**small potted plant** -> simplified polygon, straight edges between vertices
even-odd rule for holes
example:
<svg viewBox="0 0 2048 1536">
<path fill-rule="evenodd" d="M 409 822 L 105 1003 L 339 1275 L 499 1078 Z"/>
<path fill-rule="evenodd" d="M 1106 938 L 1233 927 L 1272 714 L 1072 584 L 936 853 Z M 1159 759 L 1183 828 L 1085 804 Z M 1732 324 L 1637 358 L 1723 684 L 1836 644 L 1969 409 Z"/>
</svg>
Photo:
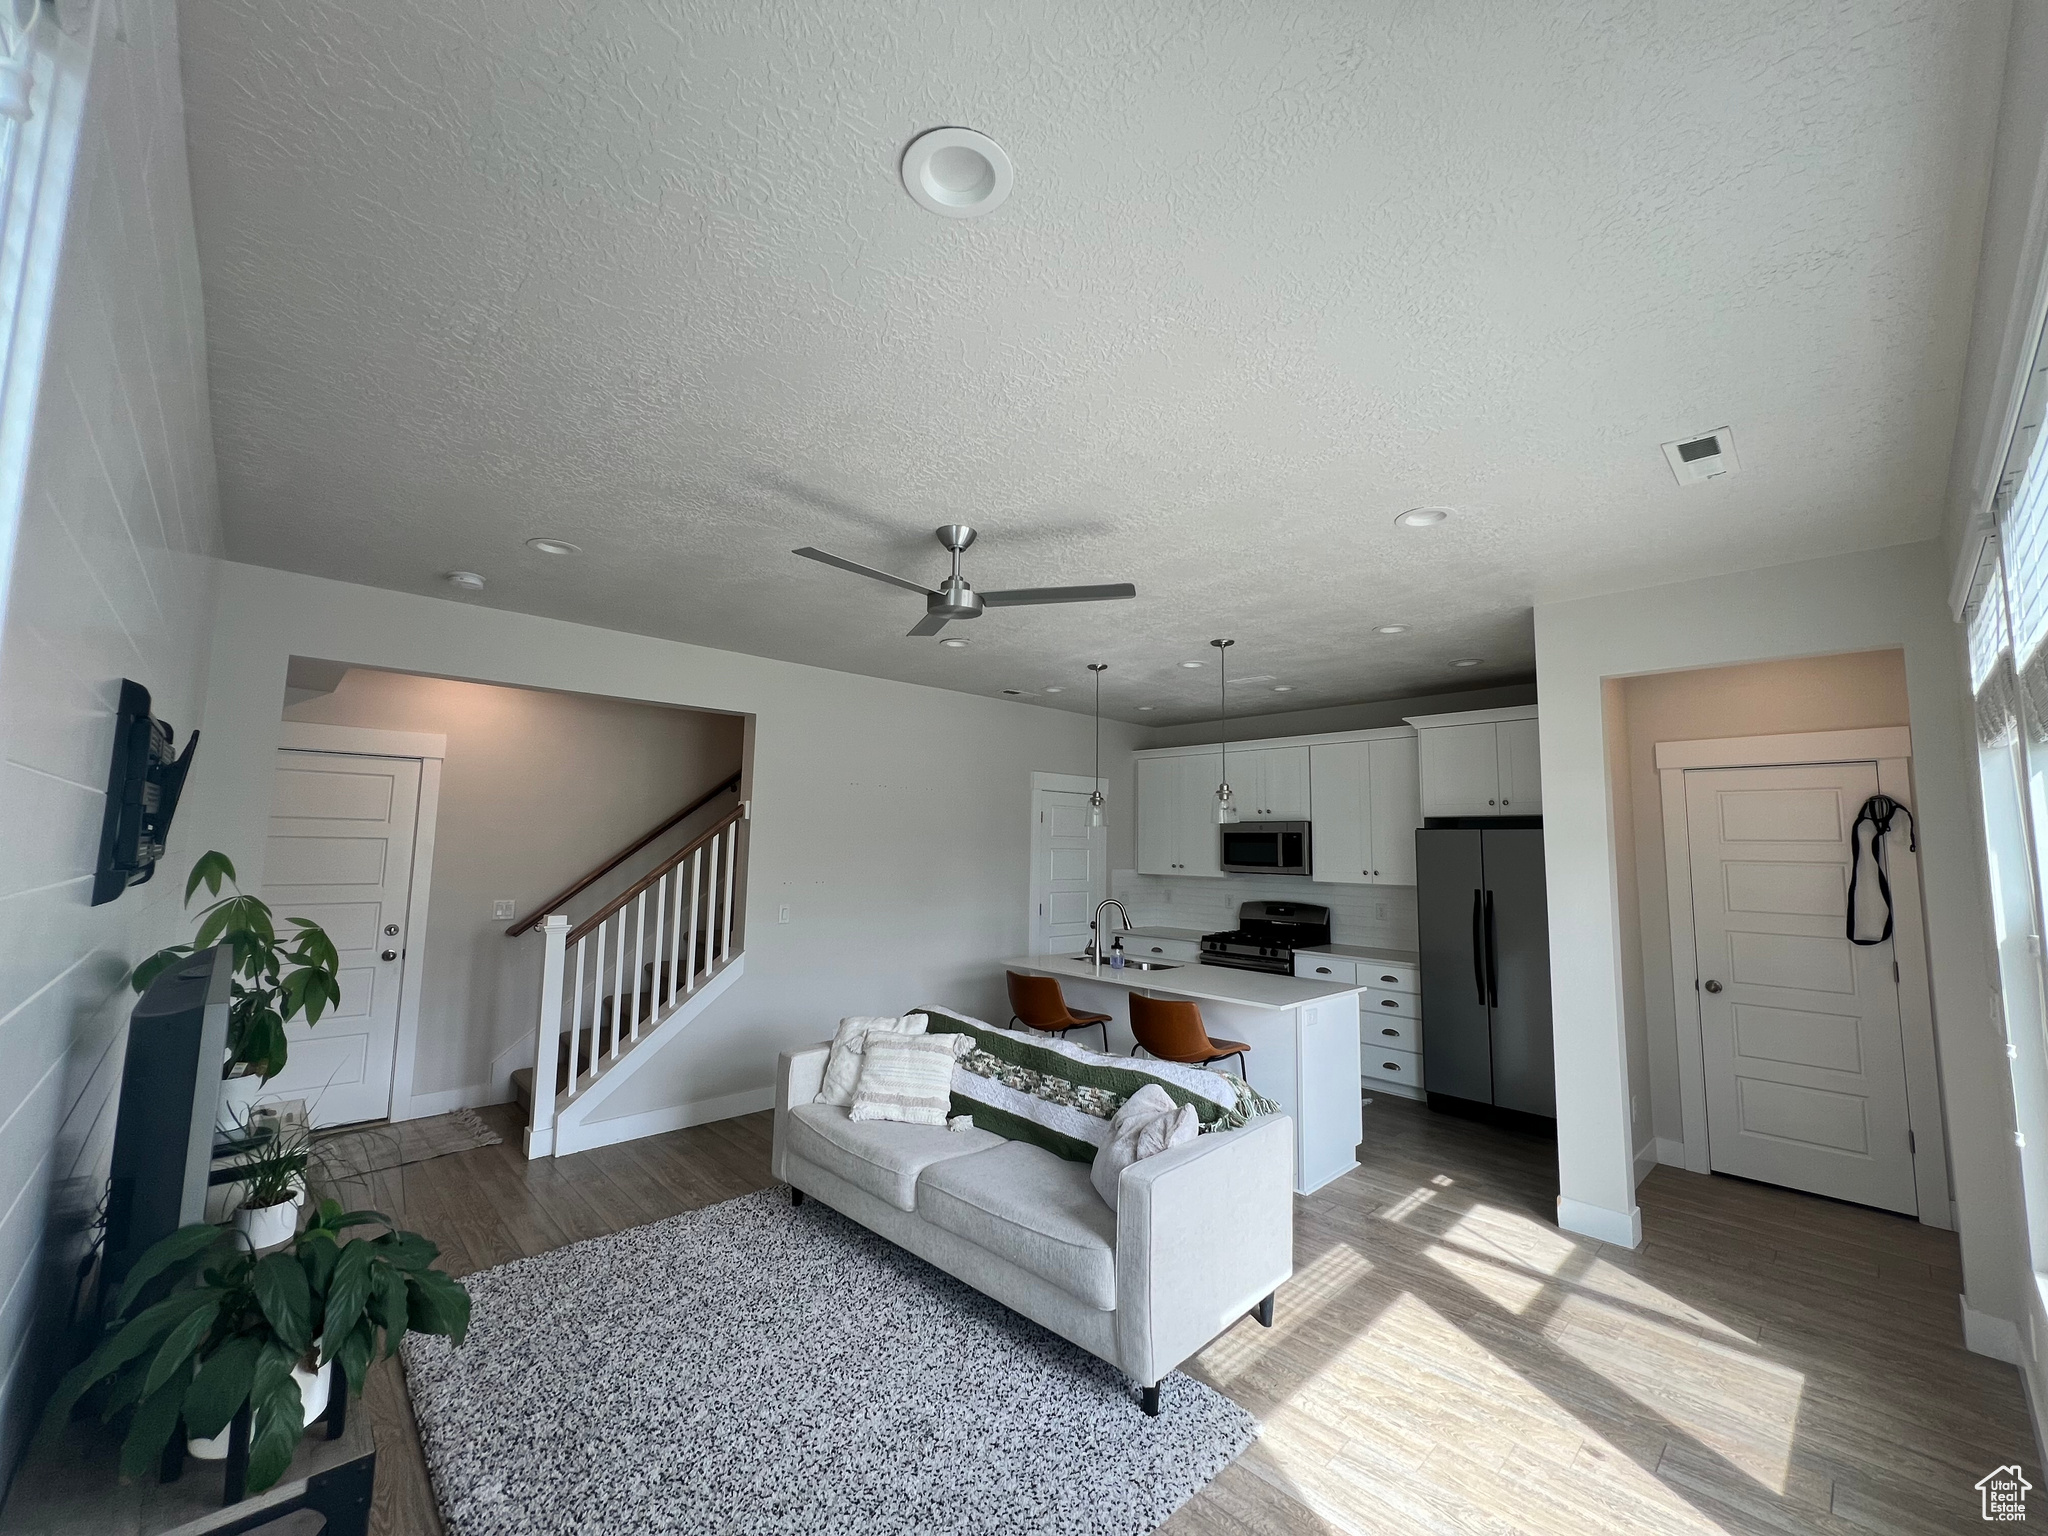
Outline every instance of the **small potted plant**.
<svg viewBox="0 0 2048 1536">
<path fill-rule="evenodd" d="M 169 946 L 136 965 L 130 983 L 140 994 L 164 970 L 195 951 L 224 943 L 231 947 L 234 966 L 218 1129 L 233 1132 L 244 1124 L 260 1086 L 284 1069 L 288 1053 L 284 1025 L 302 1015 L 310 1026 L 340 1001 L 337 952 L 328 934 L 312 919 L 289 918 L 297 933 L 280 943 L 272 911 L 260 898 L 239 892 L 232 861 L 216 850 L 197 859 L 189 876 L 185 898 L 187 906 L 202 884 L 216 897 L 225 881 L 234 892 L 203 909 L 193 943 Z"/>
<path fill-rule="evenodd" d="M 306 1191 L 305 1176 L 311 1153 L 311 1137 L 302 1128 L 281 1128 L 241 1160 L 234 1170 L 242 1192 L 233 1219 L 235 1229 L 247 1238 L 250 1248 L 259 1252 L 282 1245 L 293 1237 Z"/>
<path fill-rule="evenodd" d="M 105 1336 L 90 1356 L 64 1377 L 44 1416 L 43 1434 L 58 1434 L 88 1390 L 104 1386 L 102 1419 L 131 1414 L 119 1461 L 122 1475 L 137 1478 L 153 1468 L 182 1420 L 187 1436 L 200 1440 L 221 1435 L 241 1412 L 249 1415 L 248 1491 L 266 1490 L 281 1478 L 310 1419 L 307 1384 L 338 1363 L 348 1392 L 359 1397 L 371 1363 L 381 1355 L 394 1354 L 407 1331 L 446 1336 L 459 1346 L 469 1324 L 470 1298 L 459 1282 L 432 1266 L 439 1250 L 426 1237 L 392 1228 L 387 1217 L 326 1200 L 288 1248 L 257 1257 L 235 1232 L 197 1223 L 165 1237 L 141 1256 L 116 1297 Z M 343 1241 L 343 1233 L 362 1226 L 383 1226 L 378 1235 Z"/>
</svg>

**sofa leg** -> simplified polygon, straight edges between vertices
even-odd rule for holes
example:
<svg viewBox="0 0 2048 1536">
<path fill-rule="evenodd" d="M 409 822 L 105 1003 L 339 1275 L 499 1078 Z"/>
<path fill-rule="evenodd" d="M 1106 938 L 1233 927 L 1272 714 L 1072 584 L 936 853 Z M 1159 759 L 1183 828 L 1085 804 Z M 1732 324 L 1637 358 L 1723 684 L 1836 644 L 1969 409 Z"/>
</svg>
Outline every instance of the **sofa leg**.
<svg viewBox="0 0 2048 1536">
<path fill-rule="evenodd" d="M 805 1197 L 804 1192 L 800 1189 L 792 1186 L 790 1191 L 792 1207 L 799 1207 L 803 1204 Z M 1270 1307 L 1270 1297 L 1268 1304 Z"/>
<path fill-rule="evenodd" d="M 1146 1416 L 1157 1417 L 1160 1412 L 1160 1387 L 1156 1384 L 1142 1388 L 1141 1405 Z"/>
<path fill-rule="evenodd" d="M 1254 1316 L 1261 1326 L 1271 1328 L 1274 1322 L 1275 1302 L 1275 1293 L 1270 1293 L 1258 1303 Z"/>
</svg>

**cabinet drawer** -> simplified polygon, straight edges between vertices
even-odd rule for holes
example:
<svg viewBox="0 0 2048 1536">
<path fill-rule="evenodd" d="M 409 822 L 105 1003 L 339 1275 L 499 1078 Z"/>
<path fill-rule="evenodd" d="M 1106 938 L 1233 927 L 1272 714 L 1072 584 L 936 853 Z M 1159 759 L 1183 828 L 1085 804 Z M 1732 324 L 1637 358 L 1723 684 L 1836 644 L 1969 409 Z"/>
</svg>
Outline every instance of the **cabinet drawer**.
<svg viewBox="0 0 2048 1536">
<path fill-rule="evenodd" d="M 1416 1051 L 1374 1048 L 1361 1054 L 1361 1069 L 1363 1078 L 1404 1084 L 1419 1090 L 1423 1085 L 1422 1060 Z"/>
<path fill-rule="evenodd" d="M 1201 957 L 1199 943 L 1190 941 L 1126 936 L 1124 940 L 1125 954 L 1144 959 L 1157 959 L 1181 963 L 1197 963 Z"/>
<path fill-rule="evenodd" d="M 1421 1050 L 1420 1027 L 1417 1020 L 1392 1014 L 1373 1016 L 1361 1010 L 1360 1037 L 1362 1058 L 1380 1050 L 1388 1049 L 1414 1053 Z"/>
<path fill-rule="evenodd" d="M 1418 967 L 1404 963 L 1360 960 L 1356 964 L 1356 981 L 1376 989 L 1414 994 L 1419 993 Z"/>
<path fill-rule="evenodd" d="M 1320 954 L 1296 954 L 1295 958 L 1295 974 L 1298 978 L 1352 985 L 1358 981 L 1356 961 Z"/>
<path fill-rule="evenodd" d="M 1370 986 L 1361 994 L 1360 1003 L 1361 1017 L 1391 1016 L 1412 1019 L 1420 1017 L 1419 1000 L 1416 994 L 1411 992 L 1398 992 Z"/>
</svg>

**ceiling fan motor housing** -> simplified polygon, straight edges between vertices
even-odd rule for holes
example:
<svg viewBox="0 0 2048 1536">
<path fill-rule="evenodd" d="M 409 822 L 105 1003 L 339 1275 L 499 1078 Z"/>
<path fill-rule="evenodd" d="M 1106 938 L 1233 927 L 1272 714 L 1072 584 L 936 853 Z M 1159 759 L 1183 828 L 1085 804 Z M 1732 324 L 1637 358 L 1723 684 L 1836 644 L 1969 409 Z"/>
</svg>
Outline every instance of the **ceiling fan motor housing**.
<svg viewBox="0 0 2048 1536">
<path fill-rule="evenodd" d="M 927 600 L 927 615 L 946 615 L 949 619 L 958 620 L 979 617 L 984 611 L 984 601 L 964 577 L 955 575 L 946 579 Z"/>
</svg>

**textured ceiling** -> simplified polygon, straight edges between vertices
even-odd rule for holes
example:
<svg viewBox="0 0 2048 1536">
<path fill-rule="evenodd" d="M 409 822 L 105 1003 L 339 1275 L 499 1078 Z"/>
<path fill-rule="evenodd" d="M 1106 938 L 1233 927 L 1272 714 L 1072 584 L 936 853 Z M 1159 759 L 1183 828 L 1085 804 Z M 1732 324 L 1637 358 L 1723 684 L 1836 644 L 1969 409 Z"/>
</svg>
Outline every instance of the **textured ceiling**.
<svg viewBox="0 0 2048 1536">
<path fill-rule="evenodd" d="M 1110 709 L 1153 724 L 1214 714 L 1214 672 L 1179 669 L 1228 632 L 1245 713 L 1500 681 L 1533 670 L 1532 602 L 1931 536 L 1946 479 L 2006 21 L 1996 4 L 1322 4 L 703 4 L 505 0 L 200 0 L 180 12 L 218 454 L 231 554 L 258 563 L 426 593 L 453 567 L 486 573 L 485 604 L 988 694 L 1065 685 L 1057 704 L 1085 706 L 1088 659 L 1107 659 Z M 945 569 L 930 528 L 958 519 L 984 530 L 966 569 L 982 588 L 1132 579 L 1137 602 L 994 613 L 963 627 L 966 651 L 906 638 L 918 599 L 790 556 L 807 542 L 922 579 Z M 941 123 L 989 132 L 1015 159 L 1015 192 L 985 220 L 943 220 L 914 205 L 894 176 L 903 144 Z M 1743 473 L 1699 488 L 1675 486 L 1658 443 L 1732 423 Z M 1438 529 L 1395 529 L 1394 514 L 1420 502 L 1460 509 Z M 585 546 L 568 560 L 524 549 L 540 533 Z"/>
</svg>

